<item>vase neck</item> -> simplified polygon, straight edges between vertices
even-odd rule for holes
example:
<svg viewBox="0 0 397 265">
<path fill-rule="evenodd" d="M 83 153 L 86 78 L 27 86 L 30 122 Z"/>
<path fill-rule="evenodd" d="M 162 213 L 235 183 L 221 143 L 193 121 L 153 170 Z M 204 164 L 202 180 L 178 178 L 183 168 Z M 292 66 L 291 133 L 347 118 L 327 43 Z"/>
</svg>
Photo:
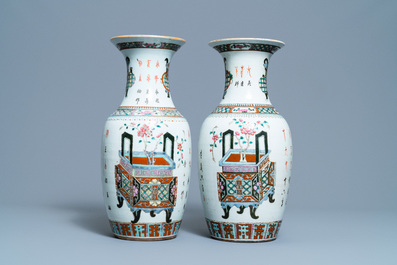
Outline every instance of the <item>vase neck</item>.
<svg viewBox="0 0 397 265">
<path fill-rule="evenodd" d="M 138 37 L 133 37 L 117 39 L 112 41 L 124 56 L 126 62 L 127 72 L 127 76 L 126 87 L 123 100 L 120 107 L 162 107 L 173 108 L 174 106 L 170 93 L 169 82 L 169 67 L 171 59 L 176 50 L 182 45 L 181 41 L 149 37 Z"/>
<path fill-rule="evenodd" d="M 267 88 L 267 73 L 270 56 L 270 53 L 258 52 L 229 52 L 222 54 L 225 65 L 225 88 L 222 100 L 220 104 L 232 104 L 236 103 L 247 104 L 260 104 L 271 105 Z"/>
<path fill-rule="evenodd" d="M 269 61 L 272 54 L 284 45 L 282 42 L 273 40 L 263 39 L 224 39 L 210 42 L 210 46 L 217 50 L 222 56 L 225 64 L 225 87 L 222 100 L 220 105 L 240 104 L 271 105 L 268 92 L 267 85 L 268 81 L 267 76 Z"/>
</svg>

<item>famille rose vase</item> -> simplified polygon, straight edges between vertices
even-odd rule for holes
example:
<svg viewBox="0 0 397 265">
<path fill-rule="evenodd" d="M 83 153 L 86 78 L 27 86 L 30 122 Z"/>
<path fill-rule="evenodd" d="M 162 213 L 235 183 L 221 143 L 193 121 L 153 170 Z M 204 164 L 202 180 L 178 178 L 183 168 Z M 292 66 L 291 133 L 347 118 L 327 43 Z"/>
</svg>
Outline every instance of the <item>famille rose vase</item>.
<svg viewBox="0 0 397 265">
<path fill-rule="evenodd" d="M 102 149 L 102 176 L 103 192 L 108 216 L 111 228 L 115 236 L 122 239 L 137 240 L 162 240 L 176 237 L 181 223 L 188 192 L 191 167 L 191 140 L 188 122 L 175 107 L 171 98 L 168 77 L 168 73 L 171 57 L 184 43 L 183 39 L 171 37 L 144 35 L 116 36 L 110 40 L 121 52 L 125 58 L 127 66 L 127 81 L 123 101 L 116 111 L 107 120 L 103 134 Z"/>
<path fill-rule="evenodd" d="M 292 148 L 291 133 L 286 121 L 275 109 L 270 102 L 267 87 L 267 75 L 269 60 L 272 54 L 285 45 L 282 41 L 263 39 L 247 39 L 225 39 L 213 41 L 208 44 L 222 55 L 225 65 L 226 82 L 222 100 L 212 113 L 203 123 L 200 134 L 199 147 L 199 176 L 202 201 L 204 207 L 206 220 L 210 234 L 214 238 L 229 241 L 251 242 L 268 241 L 276 239 L 281 224 L 289 187 L 292 159 Z"/>
</svg>

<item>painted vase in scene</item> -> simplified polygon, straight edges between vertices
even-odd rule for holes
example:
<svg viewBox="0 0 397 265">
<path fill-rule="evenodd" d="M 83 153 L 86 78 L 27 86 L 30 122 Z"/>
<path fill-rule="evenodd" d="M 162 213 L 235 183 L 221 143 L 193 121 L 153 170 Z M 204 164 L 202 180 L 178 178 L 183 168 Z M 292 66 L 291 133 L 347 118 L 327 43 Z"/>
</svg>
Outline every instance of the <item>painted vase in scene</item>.
<svg viewBox="0 0 397 265">
<path fill-rule="evenodd" d="M 127 80 L 123 101 L 116 111 L 107 120 L 103 134 L 102 149 L 102 175 L 103 193 L 111 229 L 115 236 L 119 238 L 133 240 L 157 240 L 170 239 L 176 237 L 181 224 L 188 192 L 191 167 L 191 140 L 189 126 L 186 120 L 175 107 L 171 97 L 169 85 L 169 69 L 171 58 L 176 51 L 184 44 L 184 40 L 172 37 L 144 35 L 117 36 L 110 40 L 123 54 L 127 68 Z"/>
<path fill-rule="evenodd" d="M 206 220 L 210 235 L 214 238 L 228 241 L 251 242 L 270 241 L 276 239 L 281 225 L 289 187 L 292 162 L 292 148 L 291 133 L 287 123 L 271 104 L 267 87 L 267 74 L 270 57 L 279 49 L 285 45 L 282 41 L 263 39 L 224 39 L 210 42 L 209 45 L 222 55 L 225 66 L 225 86 L 222 101 L 206 119 L 201 128 L 199 144 L 199 178 L 202 202 L 204 207 Z"/>
</svg>

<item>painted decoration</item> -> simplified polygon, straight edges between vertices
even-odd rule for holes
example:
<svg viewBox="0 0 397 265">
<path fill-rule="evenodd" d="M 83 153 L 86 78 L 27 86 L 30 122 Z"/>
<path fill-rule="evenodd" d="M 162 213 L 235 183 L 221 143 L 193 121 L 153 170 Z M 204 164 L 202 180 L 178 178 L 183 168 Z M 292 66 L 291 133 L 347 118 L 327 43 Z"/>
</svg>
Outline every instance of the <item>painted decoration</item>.
<svg viewBox="0 0 397 265">
<path fill-rule="evenodd" d="M 282 219 L 288 192 L 292 160 L 292 143 L 290 131 L 288 125 L 281 115 L 275 110 L 270 101 L 267 89 L 267 72 L 269 60 L 272 54 L 284 45 L 281 41 L 262 39 L 225 39 L 211 42 L 210 46 L 214 47 L 224 58 L 226 75 L 224 95 L 220 103 L 202 125 L 199 144 L 199 173 L 200 189 L 208 227 L 212 237 L 222 240 L 248 242 L 268 241 L 276 239 Z"/>
<path fill-rule="evenodd" d="M 105 127 L 103 139 L 102 165 L 102 183 L 107 212 L 112 231 L 115 236 L 122 239 L 137 240 L 157 240 L 170 239 L 176 236 L 180 226 L 187 198 L 190 179 L 191 157 L 191 143 L 189 126 L 186 120 L 175 107 L 172 101 L 168 81 L 168 73 L 169 61 L 177 49 L 185 42 L 178 38 L 158 36 L 141 36 L 137 35 L 116 37 L 111 40 L 123 54 L 127 63 L 127 82 L 125 96 L 121 105 L 107 120 Z M 165 79 L 168 84 L 164 91 Z"/>
</svg>

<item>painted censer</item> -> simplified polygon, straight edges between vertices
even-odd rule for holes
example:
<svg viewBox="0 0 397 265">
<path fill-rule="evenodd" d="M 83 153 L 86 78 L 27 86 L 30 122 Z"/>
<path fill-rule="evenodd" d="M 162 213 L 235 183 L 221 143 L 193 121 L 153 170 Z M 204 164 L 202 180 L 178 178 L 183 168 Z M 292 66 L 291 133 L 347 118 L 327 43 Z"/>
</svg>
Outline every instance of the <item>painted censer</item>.
<svg viewBox="0 0 397 265">
<path fill-rule="evenodd" d="M 127 82 L 123 101 L 116 111 L 107 120 L 103 134 L 102 149 L 102 176 L 103 192 L 111 228 L 115 236 L 122 239 L 139 240 L 158 240 L 175 238 L 181 223 L 187 197 L 189 183 L 191 163 L 191 142 L 189 126 L 186 120 L 175 107 L 171 98 L 168 77 L 170 61 L 174 53 L 184 44 L 185 40 L 172 37 L 145 35 L 128 35 L 111 38 L 111 42 L 120 50 L 125 59 L 127 67 Z"/>
<path fill-rule="evenodd" d="M 228 241 L 251 242 L 269 241 L 276 239 L 281 224 L 289 187 L 292 159 L 292 147 L 291 132 L 285 120 L 275 109 L 270 102 L 267 87 L 267 72 L 270 57 L 279 49 L 284 46 L 284 42 L 268 39 L 237 38 L 212 41 L 208 44 L 222 55 L 225 65 L 225 86 L 222 100 L 212 113 L 203 123 L 200 134 L 199 147 L 199 176 L 202 201 L 204 207 L 206 220 L 210 234 L 214 238 Z"/>
</svg>

